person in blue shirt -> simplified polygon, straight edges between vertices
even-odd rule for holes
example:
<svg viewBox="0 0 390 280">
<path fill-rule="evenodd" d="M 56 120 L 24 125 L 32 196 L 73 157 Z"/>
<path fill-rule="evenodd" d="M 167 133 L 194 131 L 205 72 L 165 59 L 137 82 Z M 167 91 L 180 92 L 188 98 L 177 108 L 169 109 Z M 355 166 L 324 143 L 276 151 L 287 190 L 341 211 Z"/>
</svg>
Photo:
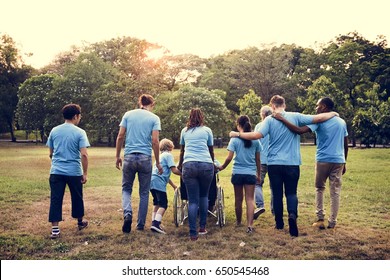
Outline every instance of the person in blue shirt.
<svg viewBox="0 0 390 280">
<path fill-rule="evenodd" d="M 164 172 L 160 175 L 157 166 L 154 166 L 152 173 L 151 184 L 151 193 L 153 197 L 153 204 L 154 206 L 152 214 L 152 221 L 151 230 L 158 233 L 167 234 L 161 226 L 161 222 L 164 214 L 168 206 L 168 201 L 167 197 L 166 186 L 168 183 L 175 189 L 178 187 L 172 182 L 170 178 L 171 172 L 177 175 L 181 175 L 181 172 L 178 170 L 174 161 L 174 158 L 171 152 L 175 146 L 171 140 L 165 138 L 161 140 L 159 145 L 161 153 L 160 156 L 160 162 Z"/>
<path fill-rule="evenodd" d="M 242 204 L 245 191 L 247 227 L 247 233 L 253 233 L 254 208 L 255 210 L 254 196 L 255 186 L 256 182 L 260 180 L 260 172 L 261 166 L 260 157 L 261 143 L 257 140 L 248 140 L 237 138 L 231 138 L 228 145 L 227 149 L 229 153 L 222 166 L 219 167 L 219 171 L 225 169 L 229 164 L 235 154 L 233 166 L 231 181 L 234 187 L 235 201 L 236 224 L 241 226 L 242 214 Z M 236 122 L 239 133 L 250 132 L 253 130 L 248 116 L 244 115 L 238 118 Z"/>
<path fill-rule="evenodd" d="M 268 161 L 267 156 L 268 158 L 269 140 L 269 135 L 265 136 L 267 137 L 260 138 L 260 141 L 262 148 L 260 155 L 261 165 L 261 169 L 260 180 L 257 181 L 255 187 L 255 200 L 256 208 L 254 214 L 255 221 L 261 214 L 265 212 L 264 204 L 263 187 L 265 177 L 268 171 Z M 272 114 L 272 110 L 270 106 L 264 105 L 260 110 L 260 114 L 262 121 L 268 116 Z M 270 206 L 272 215 L 274 213 L 273 209 L 272 200 L 272 189 L 270 186 L 271 192 L 271 201 Z M 255 131 L 259 130 L 260 126 L 261 126 L 261 122 L 255 126 Z"/>
<path fill-rule="evenodd" d="M 315 132 L 317 141 L 315 176 L 316 198 L 316 209 L 317 221 L 312 225 L 321 229 L 325 229 L 324 220 L 325 215 L 323 202 L 326 180 L 329 179 L 330 197 L 330 214 L 328 220 L 328 228 L 333 229 L 336 225 L 340 202 L 340 195 L 342 184 L 342 176 L 346 171 L 346 161 L 348 153 L 348 134 L 346 124 L 344 120 L 337 116 L 319 124 L 313 124 L 301 127 L 296 126 L 278 114 L 274 117 L 283 122 L 289 129 L 295 133 L 302 134 L 308 132 Z M 334 110 L 334 102 L 330 97 L 325 97 L 318 100 L 316 104 L 316 111 L 318 114 L 326 112 L 330 112 Z"/>
<path fill-rule="evenodd" d="M 77 104 L 67 104 L 62 109 L 63 116 L 65 120 L 64 123 L 53 128 L 50 133 L 46 144 L 49 148 L 49 156 L 51 159 L 51 165 L 49 182 L 51 191 L 50 200 L 49 220 L 52 224 L 51 238 L 54 239 L 60 237 L 59 221 L 62 221 L 62 208 L 64 193 L 67 184 L 71 193 L 72 211 L 72 217 L 78 219 L 78 229 L 81 230 L 88 226 L 88 221 L 83 221 L 84 212 L 83 189 L 83 184 L 87 183 L 88 157 L 87 149 L 90 145 L 85 131 L 78 127 L 81 119 L 81 107 Z"/>
<path fill-rule="evenodd" d="M 138 175 L 139 187 L 139 194 L 140 198 L 139 203 L 137 225 L 136 230 L 144 230 L 148 209 L 149 195 L 152 171 L 152 149 L 154 154 L 157 168 L 160 174 L 163 172 L 160 162 L 159 153 L 159 132 L 161 129 L 160 118 L 152 112 L 155 104 L 154 99 L 151 95 L 144 94 L 139 97 L 138 103 L 140 108 L 128 111 L 124 115 L 120 123 L 120 129 L 116 141 L 116 169 L 122 169 L 121 149 L 125 140 L 122 186 L 122 203 L 124 219 L 122 230 L 125 233 L 131 233 L 132 217 L 133 213 L 131 200 L 132 196 L 133 185 L 136 174 Z"/>
<path fill-rule="evenodd" d="M 209 190 L 214 174 L 214 164 L 213 135 L 212 130 L 208 127 L 204 125 L 204 116 L 202 111 L 198 108 L 191 109 L 189 118 L 186 126 L 181 130 L 180 141 L 181 148 L 178 169 L 182 171 L 182 178 L 186 187 L 187 191 L 189 205 L 188 214 L 190 240 L 195 241 L 198 239 L 198 234 L 202 235 L 207 234 L 206 225 L 208 209 L 208 198 Z M 197 219 L 199 211 L 199 232 L 197 229 Z"/>
<path fill-rule="evenodd" d="M 229 137 L 239 137 L 244 139 L 253 140 L 262 138 L 269 135 L 268 172 L 272 190 L 276 229 L 281 230 L 284 228 L 283 212 L 283 192 L 286 197 L 288 216 L 289 232 L 291 236 L 296 237 L 299 233 L 297 224 L 298 210 L 298 203 L 297 190 L 300 173 L 301 156 L 300 153 L 300 136 L 292 132 L 281 122 L 269 115 L 262 123 L 258 131 L 241 133 L 232 131 Z M 284 97 L 276 95 L 271 98 L 270 103 L 274 113 L 280 113 L 288 120 L 296 125 L 301 126 L 321 122 L 333 117 L 338 114 L 334 112 L 324 113 L 312 116 L 303 114 L 285 111 L 286 106 Z"/>
</svg>

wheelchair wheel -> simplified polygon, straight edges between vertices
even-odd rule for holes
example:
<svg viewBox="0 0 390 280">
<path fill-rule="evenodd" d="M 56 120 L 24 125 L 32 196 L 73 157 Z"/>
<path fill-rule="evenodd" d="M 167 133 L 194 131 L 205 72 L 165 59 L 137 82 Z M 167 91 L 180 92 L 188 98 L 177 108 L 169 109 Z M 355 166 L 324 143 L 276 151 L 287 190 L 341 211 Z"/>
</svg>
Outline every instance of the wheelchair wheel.
<svg viewBox="0 0 390 280">
<path fill-rule="evenodd" d="M 226 224 L 226 217 L 224 209 L 225 208 L 224 197 L 224 192 L 222 187 L 218 187 L 217 192 L 217 199 L 216 203 L 217 211 L 217 217 L 219 226 L 222 227 Z"/>
<path fill-rule="evenodd" d="M 174 223 L 176 227 L 183 224 L 184 220 L 186 217 L 185 209 L 186 207 L 182 199 L 181 198 L 180 188 L 177 188 L 175 191 L 174 196 L 173 207 L 173 211 Z"/>
</svg>

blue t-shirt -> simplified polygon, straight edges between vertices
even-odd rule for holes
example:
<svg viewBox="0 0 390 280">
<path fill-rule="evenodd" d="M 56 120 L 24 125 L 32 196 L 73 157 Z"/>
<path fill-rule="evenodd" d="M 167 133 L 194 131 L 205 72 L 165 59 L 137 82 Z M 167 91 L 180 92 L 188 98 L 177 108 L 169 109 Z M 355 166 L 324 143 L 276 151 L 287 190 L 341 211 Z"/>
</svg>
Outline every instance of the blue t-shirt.
<svg viewBox="0 0 390 280">
<path fill-rule="evenodd" d="M 312 124 L 307 126 L 316 133 L 317 142 L 316 161 L 318 162 L 341 163 L 345 163 L 344 144 L 344 139 L 348 134 L 346 124 L 344 120 L 336 116 L 324 122 L 317 124 Z"/>
<path fill-rule="evenodd" d="M 132 153 L 140 153 L 148 155 L 152 155 L 152 132 L 156 130 L 161 130 L 160 118 L 156 115 L 148 110 L 142 109 L 136 109 L 126 112 L 123 117 L 121 121 L 120 126 L 126 128 L 126 136 L 124 154 L 125 155 Z"/>
<path fill-rule="evenodd" d="M 231 138 L 228 145 L 227 150 L 231 151 L 235 153 L 235 157 L 233 159 L 233 163 L 232 174 L 238 174 L 257 175 L 256 157 L 256 153 L 260 153 L 261 149 L 260 142 L 257 140 L 252 140 L 252 144 L 250 148 L 245 148 L 243 139 L 238 138 Z"/>
<path fill-rule="evenodd" d="M 154 189 L 159 191 L 166 192 L 166 186 L 169 180 L 171 173 L 171 169 L 169 168 L 176 166 L 174 160 L 173 155 L 169 152 L 164 151 L 160 155 L 160 163 L 163 169 L 163 173 L 160 175 L 158 171 L 158 169 L 154 163 L 154 165 L 152 173 L 151 184 L 151 189 Z"/>
<path fill-rule="evenodd" d="M 261 164 L 263 164 L 267 165 L 268 163 L 268 159 L 269 141 L 269 135 L 266 136 L 260 139 L 261 147 L 262 148 L 260 156 Z M 258 123 L 255 127 L 254 131 L 258 131 L 261 125 L 261 123 Z"/>
<path fill-rule="evenodd" d="M 263 121 L 258 131 L 265 137 L 269 135 L 268 165 L 285 165 L 296 166 L 301 164 L 300 145 L 300 136 L 297 134 L 292 132 L 281 122 L 271 116 L 267 116 Z M 282 116 L 297 126 L 304 126 L 312 123 L 314 118 L 312 115 L 306 115 L 299 113 L 282 111 Z"/>
<path fill-rule="evenodd" d="M 53 150 L 51 169 L 50 174 L 73 176 L 82 176 L 83 172 L 81 162 L 81 156 L 80 149 L 85 148 L 90 146 L 87 136 L 85 131 L 75 125 L 68 123 L 64 123 L 53 128 L 49 135 L 48 140 L 46 145 Z"/>
<path fill-rule="evenodd" d="M 183 128 L 181 132 L 180 141 L 180 145 L 185 145 L 184 159 L 183 162 L 184 163 L 191 161 L 206 162 L 213 163 L 209 151 L 209 146 L 213 146 L 213 134 L 210 128 L 203 126 L 198 127 L 187 129 L 187 127 Z"/>
</svg>

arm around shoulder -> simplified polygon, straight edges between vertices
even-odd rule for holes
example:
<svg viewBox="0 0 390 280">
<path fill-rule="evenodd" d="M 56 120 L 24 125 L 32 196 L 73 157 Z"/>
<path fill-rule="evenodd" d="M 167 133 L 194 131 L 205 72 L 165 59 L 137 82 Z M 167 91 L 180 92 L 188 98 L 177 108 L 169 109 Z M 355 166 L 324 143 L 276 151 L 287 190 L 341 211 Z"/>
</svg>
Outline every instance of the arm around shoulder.
<svg viewBox="0 0 390 280">
<path fill-rule="evenodd" d="M 313 123 L 318 123 L 326 121 L 336 116 L 340 116 L 339 115 L 337 112 L 333 112 L 334 111 L 330 112 L 322 113 L 315 115 L 314 114 Z"/>
</svg>

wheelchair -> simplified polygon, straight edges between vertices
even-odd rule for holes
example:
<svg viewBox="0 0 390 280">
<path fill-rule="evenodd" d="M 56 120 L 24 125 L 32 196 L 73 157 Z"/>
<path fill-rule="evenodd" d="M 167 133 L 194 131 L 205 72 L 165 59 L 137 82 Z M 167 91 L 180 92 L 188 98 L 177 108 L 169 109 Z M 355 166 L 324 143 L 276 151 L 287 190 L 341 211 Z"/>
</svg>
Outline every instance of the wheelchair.
<svg viewBox="0 0 390 280">
<path fill-rule="evenodd" d="M 218 173 L 215 173 L 213 180 L 210 186 L 209 195 L 209 199 L 208 212 L 211 216 L 215 217 L 217 221 L 216 224 L 222 228 L 226 223 L 225 207 L 224 196 L 224 192 L 222 187 L 219 182 L 219 177 Z M 183 225 L 185 221 L 188 217 L 188 198 L 186 189 L 183 181 L 180 178 L 180 186 L 175 190 L 173 204 L 173 213 L 174 223 L 176 227 Z"/>
</svg>

